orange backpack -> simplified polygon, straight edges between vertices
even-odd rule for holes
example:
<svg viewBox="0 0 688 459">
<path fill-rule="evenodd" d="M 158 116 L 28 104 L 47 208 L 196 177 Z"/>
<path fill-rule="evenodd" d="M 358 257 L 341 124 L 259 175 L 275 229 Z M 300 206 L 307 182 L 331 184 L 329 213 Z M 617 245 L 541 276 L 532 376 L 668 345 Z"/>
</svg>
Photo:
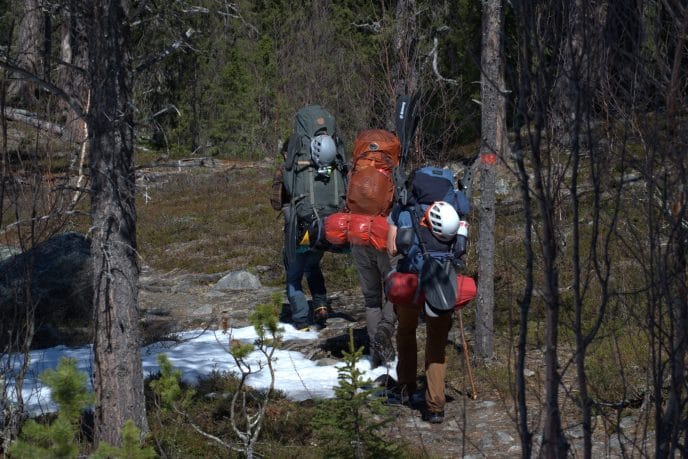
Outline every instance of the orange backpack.
<svg viewBox="0 0 688 459">
<path fill-rule="evenodd" d="M 388 131 L 380 129 L 371 129 L 360 132 L 354 142 L 353 159 L 353 166 L 350 173 L 346 199 L 346 207 L 349 212 L 358 214 L 387 216 L 392 206 L 394 195 L 393 171 L 399 164 L 401 145 L 396 135 Z"/>
</svg>

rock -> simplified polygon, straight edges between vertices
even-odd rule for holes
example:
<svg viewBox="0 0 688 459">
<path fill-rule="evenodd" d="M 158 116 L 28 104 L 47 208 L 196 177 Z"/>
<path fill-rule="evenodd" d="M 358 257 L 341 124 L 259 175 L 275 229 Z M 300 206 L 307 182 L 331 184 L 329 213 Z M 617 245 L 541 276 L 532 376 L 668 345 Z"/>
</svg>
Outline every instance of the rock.
<svg viewBox="0 0 688 459">
<path fill-rule="evenodd" d="M 494 407 L 495 403 L 495 402 L 490 400 L 486 400 L 480 403 L 480 404 L 483 408 L 488 409 Z"/>
<path fill-rule="evenodd" d="M 258 278 L 254 275 L 246 271 L 238 271 L 236 272 L 231 272 L 219 280 L 213 288 L 215 290 L 253 290 L 261 288 L 261 284 Z"/>
<path fill-rule="evenodd" d="M 0 246 L 0 260 L 3 260 L 15 255 L 19 254 L 20 252 L 19 250 L 13 247 L 9 246 Z"/>
<path fill-rule="evenodd" d="M 4 319 L 1 328 L 6 327 L 0 340 L 3 345 L 14 340 L 13 333 L 21 333 L 21 327 L 26 324 L 26 311 L 35 307 L 35 330 L 50 330 L 53 336 L 55 328 L 69 323 L 69 327 L 91 323 L 93 312 L 93 275 L 90 242 L 83 234 L 71 232 L 57 235 L 41 243 L 25 252 L 0 261 L 0 316 Z M 50 336 L 49 342 L 53 342 L 57 337 Z M 55 327 L 46 327 L 45 324 L 50 324 Z M 35 342 L 41 342 L 40 335 Z"/>
<path fill-rule="evenodd" d="M 191 314 L 194 316 L 208 316 L 212 314 L 213 314 L 213 305 L 209 304 L 204 304 L 199 307 L 193 310 Z"/>
</svg>

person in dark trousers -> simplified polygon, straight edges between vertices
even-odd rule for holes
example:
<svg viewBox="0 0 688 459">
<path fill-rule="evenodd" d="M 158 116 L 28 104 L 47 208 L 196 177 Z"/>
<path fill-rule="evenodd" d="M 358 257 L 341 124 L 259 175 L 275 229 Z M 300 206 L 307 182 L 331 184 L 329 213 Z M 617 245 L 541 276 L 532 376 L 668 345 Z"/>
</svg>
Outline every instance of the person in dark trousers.
<svg viewBox="0 0 688 459">
<path fill-rule="evenodd" d="M 384 282 L 385 278 L 392 268 L 390 257 L 387 252 L 378 250 L 371 246 L 352 245 L 351 252 L 355 266 L 359 275 L 361 288 L 364 299 L 366 315 L 367 331 L 369 342 L 371 359 L 374 367 L 394 360 L 395 354 L 392 339 L 395 328 L 396 317 L 393 304 L 385 299 L 384 292 Z"/>
<path fill-rule="evenodd" d="M 298 236 L 290 234 L 289 227 L 290 197 L 284 184 L 283 178 L 289 139 L 284 142 L 281 152 L 283 161 L 274 174 L 270 201 L 274 210 L 281 211 L 284 216 L 284 238 L 283 261 L 286 273 L 286 293 L 290 306 L 293 325 L 299 330 L 305 331 L 309 330 L 311 325 L 309 304 L 302 287 L 302 282 L 304 275 L 312 296 L 313 308 L 313 317 L 316 324 L 323 325 L 327 318 L 327 296 L 324 277 L 320 265 L 324 252 L 308 246 L 299 246 L 292 259 L 288 258 L 286 249 L 289 239 Z M 326 142 L 325 147 L 334 148 L 334 142 Z"/>
</svg>

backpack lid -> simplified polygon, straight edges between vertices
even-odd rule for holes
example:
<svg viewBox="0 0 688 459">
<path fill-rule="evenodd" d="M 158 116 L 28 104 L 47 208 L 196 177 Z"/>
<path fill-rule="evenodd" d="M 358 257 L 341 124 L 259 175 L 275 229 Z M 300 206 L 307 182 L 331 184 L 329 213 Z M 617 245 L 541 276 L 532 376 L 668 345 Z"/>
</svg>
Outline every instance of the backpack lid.
<svg viewBox="0 0 688 459">
<path fill-rule="evenodd" d="M 294 132 L 299 135 L 306 136 L 310 139 L 320 134 L 327 134 L 334 137 L 336 130 L 336 124 L 334 116 L 320 105 L 308 105 L 298 110 L 295 116 Z"/>
<path fill-rule="evenodd" d="M 431 204 L 436 201 L 446 200 L 447 194 L 454 189 L 452 172 L 447 169 L 436 168 L 432 167 L 423 167 L 413 171 L 410 180 L 410 190 L 411 196 L 416 203 L 425 204 Z"/>
<path fill-rule="evenodd" d="M 399 163 L 401 149 L 401 145 L 397 136 L 391 132 L 381 129 L 368 129 L 360 132 L 355 139 L 353 149 L 353 162 L 363 154 L 370 151 L 374 151 L 384 152 L 392 158 L 395 164 Z"/>
</svg>

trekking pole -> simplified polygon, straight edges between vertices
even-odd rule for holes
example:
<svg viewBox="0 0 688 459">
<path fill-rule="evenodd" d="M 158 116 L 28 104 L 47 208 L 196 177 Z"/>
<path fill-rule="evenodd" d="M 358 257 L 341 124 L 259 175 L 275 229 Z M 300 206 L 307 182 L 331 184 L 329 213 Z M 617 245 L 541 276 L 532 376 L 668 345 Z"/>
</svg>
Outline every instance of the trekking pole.
<svg viewBox="0 0 688 459">
<path fill-rule="evenodd" d="M 477 398 L 477 392 L 476 390 L 472 372 L 472 368 L 470 362 L 469 353 L 466 338 L 465 340 L 464 327 L 462 317 L 462 312 L 460 309 L 458 312 L 460 330 L 465 361 L 471 386 L 471 399 L 476 400 Z"/>
</svg>

